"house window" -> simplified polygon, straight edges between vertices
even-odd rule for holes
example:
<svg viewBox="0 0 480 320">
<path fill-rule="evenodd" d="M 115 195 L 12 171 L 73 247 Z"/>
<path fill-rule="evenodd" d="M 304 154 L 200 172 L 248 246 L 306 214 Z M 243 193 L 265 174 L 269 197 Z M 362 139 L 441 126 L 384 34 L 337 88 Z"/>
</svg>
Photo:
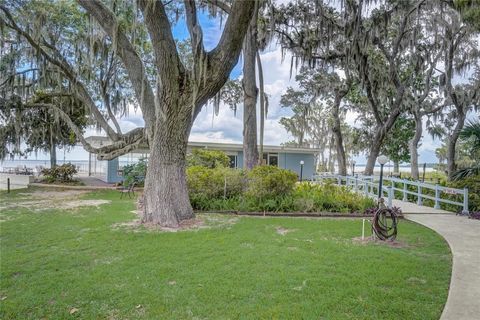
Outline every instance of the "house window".
<svg viewBox="0 0 480 320">
<path fill-rule="evenodd" d="M 229 167 L 232 168 L 237 168 L 237 156 L 235 155 L 228 155 L 230 161 L 229 162 Z"/>
<path fill-rule="evenodd" d="M 278 166 L 278 154 L 276 153 L 264 153 L 263 156 L 263 164 L 267 164 L 273 166 Z"/>
<path fill-rule="evenodd" d="M 268 160 L 268 164 L 272 166 L 278 166 L 278 154 L 269 154 Z"/>
</svg>

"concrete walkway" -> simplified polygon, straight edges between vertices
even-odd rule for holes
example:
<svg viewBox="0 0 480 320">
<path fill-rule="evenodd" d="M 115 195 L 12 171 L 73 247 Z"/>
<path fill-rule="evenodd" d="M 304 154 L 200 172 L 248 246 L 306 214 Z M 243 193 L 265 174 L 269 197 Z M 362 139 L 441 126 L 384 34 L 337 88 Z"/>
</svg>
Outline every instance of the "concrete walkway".
<svg viewBox="0 0 480 320">
<path fill-rule="evenodd" d="M 452 214 L 451 212 L 439 209 L 435 209 L 431 207 L 424 206 L 420 206 L 414 203 L 401 201 L 402 200 L 393 199 L 392 201 L 392 205 L 400 208 L 404 214 Z"/>
<path fill-rule="evenodd" d="M 480 305 L 479 301 L 480 295 L 480 220 L 469 219 L 464 216 L 458 216 L 451 214 L 437 214 L 433 215 L 423 214 L 406 214 L 405 218 L 423 225 L 434 230 L 444 237 L 450 246 L 453 256 L 453 262 L 451 282 L 447 301 L 440 320 L 469 320 L 480 319 Z"/>
<path fill-rule="evenodd" d="M 114 184 L 108 183 L 103 181 L 98 178 L 91 176 L 79 176 L 78 179 L 84 183 L 85 183 L 86 186 L 105 187 L 110 187 L 114 186 Z"/>
</svg>

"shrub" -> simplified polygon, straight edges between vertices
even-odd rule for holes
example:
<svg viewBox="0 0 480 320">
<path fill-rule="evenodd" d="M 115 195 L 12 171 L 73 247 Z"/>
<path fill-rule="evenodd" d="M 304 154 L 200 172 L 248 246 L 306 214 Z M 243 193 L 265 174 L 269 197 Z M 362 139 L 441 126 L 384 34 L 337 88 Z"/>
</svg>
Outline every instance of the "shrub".
<svg viewBox="0 0 480 320">
<path fill-rule="evenodd" d="M 45 180 L 50 183 L 57 182 L 65 183 L 66 182 L 72 182 L 73 180 L 73 175 L 77 174 L 77 170 L 74 165 L 70 163 L 67 163 L 60 166 L 56 166 L 52 168 L 46 168 L 41 171 L 43 175 Z"/>
<path fill-rule="evenodd" d="M 213 168 L 209 168 L 201 166 L 193 166 L 187 168 L 187 184 L 192 205 L 195 208 L 206 210 L 212 206 L 208 203 L 215 199 L 231 198 L 239 196 L 244 188 L 244 175 L 242 170 L 221 167 Z M 229 209 L 221 209 L 225 211 Z"/>
<path fill-rule="evenodd" d="M 345 187 L 341 187 L 330 183 L 322 184 L 313 184 L 306 182 L 297 185 L 293 193 L 296 200 L 295 211 L 316 212 L 326 211 L 337 212 L 362 212 L 376 204 L 373 200 L 357 193 L 355 193 Z"/>
<path fill-rule="evenodd" d="M 271 197 L 284 196 L 292 192 L 294 186 L 297 180 L 297 175 L 292 171 L 284 169 L 281 169 L 275 166 L 256 166 L 246 174 L 248 182 L 246 196 L 250 197 L 263 199 Z"/>
<path fill-rule="evenodd" d="M 193 149 L 187 157 L 187 166 L 200 166 L 208 168 L 225 167 L 229 167 L 230 158 L 222 151 L 211 150 L 203 149 Z"/>
<path fill-rule="evenodd" d="M 295 211 L 310 212 L 363 212 L 366 208 L 374 206 L 374 200 L 353 192 L 345 187 L 340 187 L 330 183 L 318 185 L 305 182 L 296 184 L 297 178 L 296 174 L 290 171 L 269 166 L 257 166 L 246 174 L 240 170 L 220 167 L 210 168 L 200 166 L 187 167 L 187 182 L 191 204 L 194 209 L 201 210 L 219 210 L 246 211 L 291 212 Z"/>
<path fill-rule="evenodd" d="M 146 176 L 147 164 L 147 159 L 143 158 L 140 158 L 138 162 L 133 164 L 127 165 L 123 167 L 123 172 L 124 180 L 123 182 L 125 186 L 129 186 L 132 182 L 137 182 L 140 186 L 144 184 L 145 176 Z"/>
<path fill-rule="evenodd" d="M 480 211 L 480 174 L 475 176 L 471 176 L 458 181 L 448 183 L 449 188 L 450 187 L 462 189 L 464 188 L 468 188 L 469 198 L 469 211 Z"/>
<path fill-rule="evenodd" d="M 478 212 L 471 212 L 469 218 L 474 219 L 480 220 L 480 211 L 476 211 Z"/>
</svg>

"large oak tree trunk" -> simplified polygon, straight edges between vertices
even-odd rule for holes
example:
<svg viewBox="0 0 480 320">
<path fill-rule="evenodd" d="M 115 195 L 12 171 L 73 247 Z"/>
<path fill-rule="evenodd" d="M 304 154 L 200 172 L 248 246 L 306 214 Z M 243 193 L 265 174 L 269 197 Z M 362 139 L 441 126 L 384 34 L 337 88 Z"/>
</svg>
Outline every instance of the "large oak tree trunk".
<svg viewBox="0 0 480 320">
<path fill-rule="evenodd" d="M 183 108 L 187 111 L 172 115 L 167 121 L 157 121 L 157 126 L 155 132 L 153 143 L 150 143 L 150 154 L 145 182 L 144 203 L 142 222 L 156 224 L 168 227 L 177 227 L 181 220 L 189 219 L 194 217 L 193 211 L 189 199 L 186 181 L 186 157 L 188 138 L 190 131 L 190 116 L 188 112 L 188 108 Z"/>
<path fill-rule="evenodd" d="M 196 1 L 184 1 L 186 24 L 190 35 L 193 58 L 193 67 L 190 73 L 181 61 L 173 35 L 167 12 L 162 1 L 137 0 L 148 32 L 154 57 L 157 91 L 154 95 L 144 64 L 127 36 L 121 29 L 114 13 L 99 0 L 77 0 L 102 27 L 111 39 L 116 39 L 118 45 L 116 52 L 121 59 L 131 81 L 146 124 L 144 134 L 150 149 L 150 155 L 145 184 L 142 222 L 156 224 L 169 227 L 177 227 L 180 221 L 194 217 L 189 200 L 185 175 L 187 143 L 193 121 L 205 104 L 217 94 L 227 80 L 238 59 L 257 1 L 232 1 L 227 20 L 217 46 L 211 51 L 205 51 L 202 31 L 197 14 Z M 248 96 L 254 98 L 253 107 L 255 107 L 256 90 Z M 253 66 L 255 63 L 255 49 L 253 53 Z M 112 140 L 117 140 L 114 133 Z M 256 123 L 254 135 L 256 140 Z"/>
<path fill-rule="evenodd" d="M 415 134 L 409 142 L 410 161 L 411 167 L 411 175 L 414 180 L 419 180 L 418 157 L 418 144 L 422 136 L 423 129 L 422 124 L 422 120 L 421 116 L 417 113 L 414 114 L 415 124 Z"/>
<path fill-rule="evenodd" d="M 258 164 L 259 154 L 258 156 L 257 141 L 257 117 L 256 112 L 257 94 L 255 66 L 257 50 L 256 39 L 256 18 L 255 15 L 251 22 L 246 35 L 244 43 L 243 56 L 244 54 L 243 78 L 244 100 L 244 117 L 243 140 L 244 162 L 244 169 L 251 169 Z"/>
</svg>

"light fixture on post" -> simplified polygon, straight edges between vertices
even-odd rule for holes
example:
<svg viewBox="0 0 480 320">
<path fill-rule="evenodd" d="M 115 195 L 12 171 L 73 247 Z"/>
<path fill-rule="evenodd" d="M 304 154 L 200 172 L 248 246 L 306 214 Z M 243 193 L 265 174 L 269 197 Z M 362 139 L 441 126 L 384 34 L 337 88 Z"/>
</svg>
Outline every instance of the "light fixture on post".
<svg viewBox="0 0 480 320">
<path fill-rule="evenodd" d="M 304 162 L 302 159 L 300 162 L 300 182 L 302 182 L 303 178 L 303 170 Z"/>
<path fill-rule="evenodd" d="M 377 160 L 380 165 L 380 173 L 379 186 L 378 197 L 379 199 L 382 198 L 382 193 L 383 175 L 383 169 L 384 165 L 388 162 L 388 158 L 386 156 L 382 155 L 383 156 L 379 156 Z"/>
</svg>

